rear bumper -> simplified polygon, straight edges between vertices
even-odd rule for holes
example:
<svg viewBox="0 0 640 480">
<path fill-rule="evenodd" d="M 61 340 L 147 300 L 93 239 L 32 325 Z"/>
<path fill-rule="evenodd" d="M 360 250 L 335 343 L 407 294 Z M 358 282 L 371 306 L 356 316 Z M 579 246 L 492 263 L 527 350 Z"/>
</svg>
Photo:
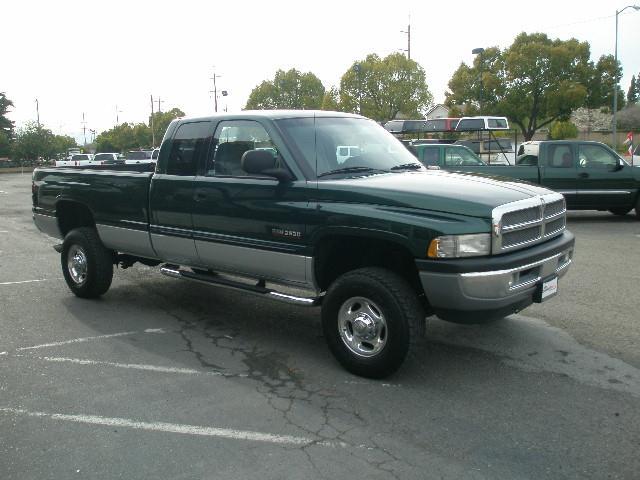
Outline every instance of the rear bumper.
<svg viewBox="0 0 640 480">
<path fill-rule="evenodd" d="M 485 318 L 502 317 L 521 310 L 532 303 L 539 284 L 544 280 L 555 276 L 561 277 L 567 272 L 572 260 L 575 238 L 570 232 L 566 231 L 560 237 L 528 249 L 510 254 L 471 260 L 467 267 L 464 259 L 442 262 L 418 261 L 419 274 L 422 285 L 428 300 L 435 313 L 443 319 L 467 322 L 480 321 Z"/>
</svg>

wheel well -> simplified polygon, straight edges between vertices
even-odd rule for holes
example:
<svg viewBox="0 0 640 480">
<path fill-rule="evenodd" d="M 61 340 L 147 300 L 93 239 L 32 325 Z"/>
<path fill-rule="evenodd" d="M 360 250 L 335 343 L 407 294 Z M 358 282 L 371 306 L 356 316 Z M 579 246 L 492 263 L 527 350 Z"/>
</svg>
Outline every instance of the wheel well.
<svg viewBox="0 0 640 480">
<path fill-rule="evenodd" d="M 87 206 L 77 202 L 69 201 L 59 201 L 56 205 L 56 214 L 60 231 L 63 236 L 73 229 L 80 227 L 91 227 L 95 228 L 95 222 L 91 211 Z"/>
<path fill-rule="evenodd" d="M 406 247 L 393 242 L 354 236 L 340 236 L 325 237 L 316 248 L 314 265 L 316 281 L 320 289 L 324 291 L 341 275 L 347 272 L 358 268 L 375 266 L 390 270 L 398 274 L 406 280 L 419 294 L 423 294 L 418 272 L 413 255 Z"/>
</svg>

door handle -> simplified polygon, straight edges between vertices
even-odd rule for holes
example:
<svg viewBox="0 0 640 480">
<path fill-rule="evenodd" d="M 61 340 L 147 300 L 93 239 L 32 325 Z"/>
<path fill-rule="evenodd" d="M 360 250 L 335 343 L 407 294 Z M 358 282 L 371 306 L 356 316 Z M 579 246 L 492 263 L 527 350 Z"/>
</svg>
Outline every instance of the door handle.
<svg viewBox="0 0 640 480">
<path fill-rule="evenodd" d="M 196 202 L 204 201 L 207 197 L 207 196 L 205 193 L 199 192 L 194 195 L 194 197 Z"/>
<path fill-rule="evenodd" d="M 578 177 L 581 178 L 589 178 L 589 173 L 582 172 L 584 173 L 579 173 Z"/>
</svg>

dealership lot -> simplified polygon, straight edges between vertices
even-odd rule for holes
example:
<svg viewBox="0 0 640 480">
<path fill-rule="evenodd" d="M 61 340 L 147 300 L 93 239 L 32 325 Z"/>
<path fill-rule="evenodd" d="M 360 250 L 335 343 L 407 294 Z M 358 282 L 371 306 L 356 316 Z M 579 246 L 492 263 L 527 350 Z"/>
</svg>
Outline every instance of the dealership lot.
<svg viewBox="0 0 640 480">
<path fill-rule="evenodd" d="M 0 174 L 0 478 L 346 478 L 635 478 L 640 468 L 640 329 L 637 306 L 640 223 L 631 214 L 620 218 L 604 212 L 570 212 L 569 227 L 577 236 L 575 263 L 560 283 L 559 297 L 489 326 L 461 326 L 430 319 L 424 347 L 394 376 L 381 382 L 362 379 L 344 372 L 329 353 L 322 338 L 318 311 L 264 301 L 241 294 L 161 277 L 155 269 L 138 266 L 116 273 L 111 290 L 99 301 L 74 298 L 61 278 L 59 257 L 51 247 L 57 242 L 38 233 L 30 220 L 30 175 Z"/>
</svg>

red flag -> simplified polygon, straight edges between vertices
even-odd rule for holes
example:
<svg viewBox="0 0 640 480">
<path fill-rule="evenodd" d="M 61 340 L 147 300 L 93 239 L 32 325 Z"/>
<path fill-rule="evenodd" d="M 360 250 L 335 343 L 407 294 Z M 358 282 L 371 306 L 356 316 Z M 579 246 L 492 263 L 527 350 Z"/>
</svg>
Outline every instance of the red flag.
<svg viewBox="0 0 640 480">
<path fill-rule="evenodd" d="M 633 144 L 633 132 L 629 132 L 624 143 L 624 144 L 628 144 L 628 154 L 629 156 L 633 156 L 634 145 Z"/>
</svg>

